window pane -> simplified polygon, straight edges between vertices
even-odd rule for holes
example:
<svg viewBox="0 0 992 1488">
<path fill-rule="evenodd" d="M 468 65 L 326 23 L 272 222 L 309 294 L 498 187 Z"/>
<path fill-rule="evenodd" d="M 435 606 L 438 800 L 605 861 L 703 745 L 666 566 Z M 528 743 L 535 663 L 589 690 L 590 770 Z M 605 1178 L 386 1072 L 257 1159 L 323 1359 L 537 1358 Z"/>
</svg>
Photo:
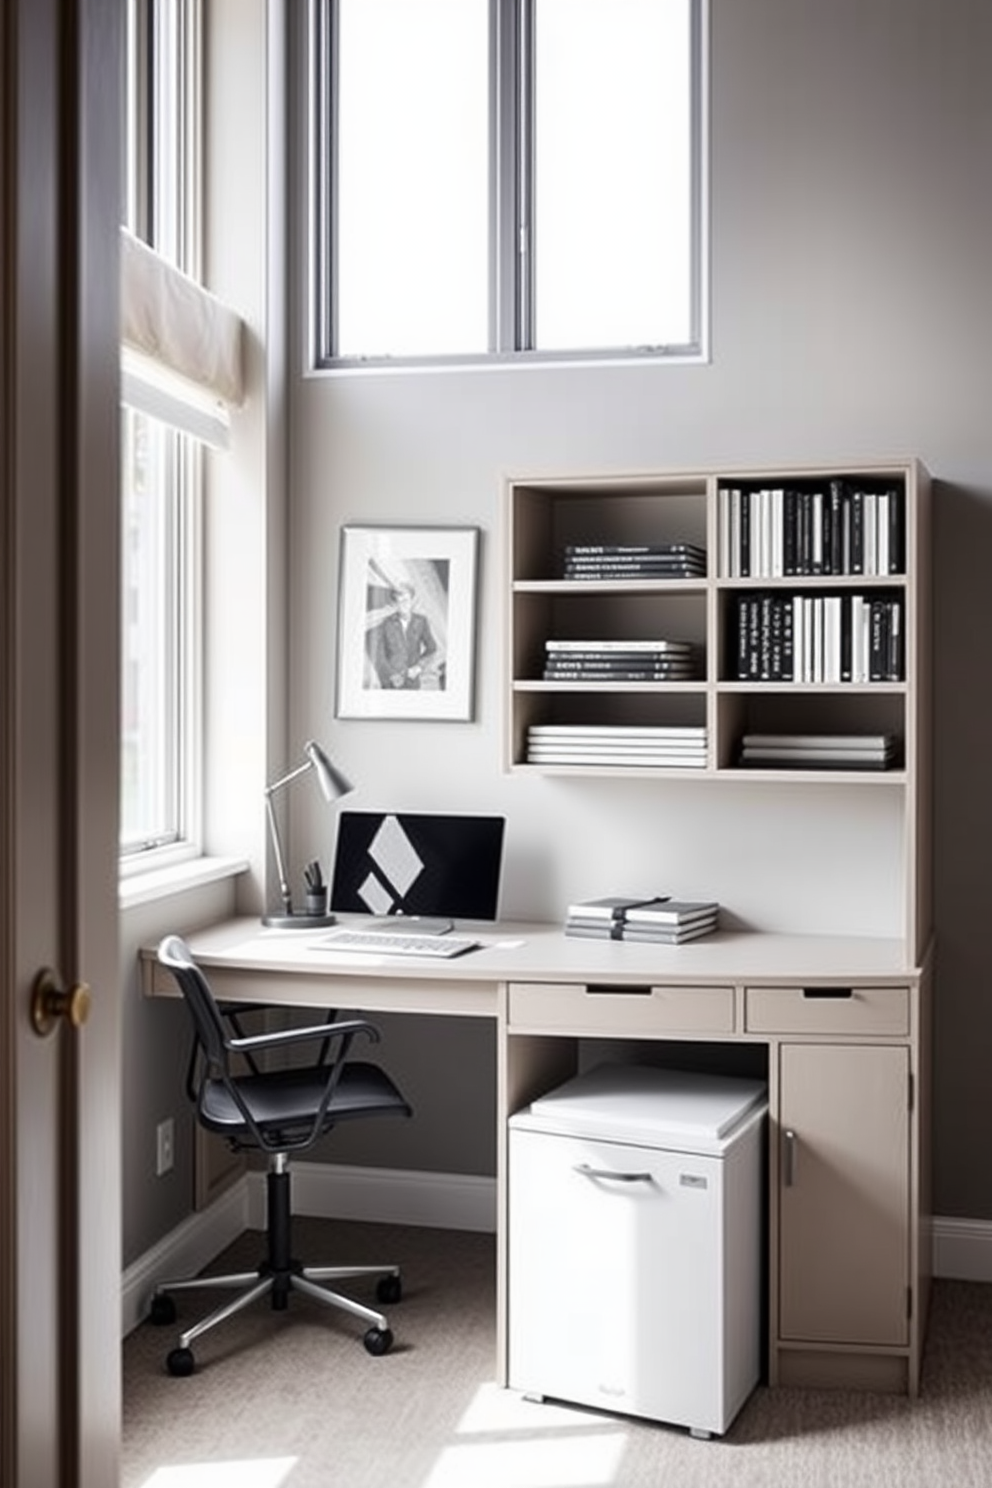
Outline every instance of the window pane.
<svg viewBox="0 0 992 1488">
<path fill-rule="evenodd" d="M 172 449 L 178 436 L 144 416 L 124 408 L 122 412 L 123 439 L 122 650 L 122 744 L 121 851 L 125 852 L 176 840 L 180 827 L 177 785 L 179 706 L 179 662 L 177 640 L 177 589 L 176 578 L 178 497 L 168 489 Z"/>
<path fill-rule="evenodd" d="M 534 230 L 535 346 L 545 350 L 684 344 L 692 338 L 691 26 L 689 0 L 535 0 L 535 213 Z"/>
<path fill-rule="evenodd" d="M 485 352 L 488 342 L 488 0 L 341 0 L 339 34 L 337 352 L 339 356 L 428 355 Z"/>
</svg>

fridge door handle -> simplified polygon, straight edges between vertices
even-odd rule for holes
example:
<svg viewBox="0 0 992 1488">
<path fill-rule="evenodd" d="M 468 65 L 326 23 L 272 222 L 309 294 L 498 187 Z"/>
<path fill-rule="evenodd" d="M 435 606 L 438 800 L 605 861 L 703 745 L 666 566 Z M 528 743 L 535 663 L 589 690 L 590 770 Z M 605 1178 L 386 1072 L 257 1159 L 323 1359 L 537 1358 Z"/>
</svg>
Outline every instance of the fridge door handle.
<svg viewBox="0 0 992 1488">
<path fill-rule="evenodd" d="M 625 1172 L 595 1168 L 586 1163 L 574 1164 L 574 1171 L 590 1179 L 629 1183 L 652 1182 L 652 1174 L 648 1172 Z"/>
<path fill-rule="evenodd" d="M 795 1155 L 797 1138 L 794 1129 L 784 1129 L 783 1136 L 783 1180 L 784 1186 L 789 1187 L 793 1186 L 795 1182 Z"/>
</svg>

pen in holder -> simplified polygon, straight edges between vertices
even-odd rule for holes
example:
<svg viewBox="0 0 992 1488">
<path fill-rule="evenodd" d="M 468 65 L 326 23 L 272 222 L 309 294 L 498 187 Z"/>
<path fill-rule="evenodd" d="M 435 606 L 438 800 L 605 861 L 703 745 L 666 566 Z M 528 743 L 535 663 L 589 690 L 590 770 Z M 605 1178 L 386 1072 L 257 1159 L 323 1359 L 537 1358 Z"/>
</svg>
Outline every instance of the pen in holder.
<svg viewBox="0 0 992 1488">
<path fill-rule="evenodd" d="M 307 918 L 322 918 L 327 916 L 328 890 L 323 878 L 319 862 L 315 859 L 309 863 L 304 871 L 305 889 L 305 914 Z"/>
</svg>

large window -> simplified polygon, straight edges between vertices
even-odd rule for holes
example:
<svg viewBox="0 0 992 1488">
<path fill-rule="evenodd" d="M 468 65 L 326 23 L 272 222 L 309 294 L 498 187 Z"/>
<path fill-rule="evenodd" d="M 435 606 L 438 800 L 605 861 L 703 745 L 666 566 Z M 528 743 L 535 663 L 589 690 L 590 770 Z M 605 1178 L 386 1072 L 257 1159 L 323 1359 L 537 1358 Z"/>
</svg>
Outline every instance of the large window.
<svg viewBox="0 0 992 1488">
<path fill-rule="evenodd" d="M 704 339 L 704 0 L 310 0 L 311 123 L 314 362 L 320 365 L 479 358 L 685 356 L 702 354 Z"/>
<path fill-rule="evenodd" d="M 122 746 L 121 863 L 125 871 L 199 851 L 199 581 L 201 454 L 199 443 L 173 424 L 126 405 L 123 411 L 122 503 Z M 170 263 L 193 275 L 198 270 L 198 130 L 199 0 L 127 0 L 127 100 L 125 225 Z"/>
</svg>

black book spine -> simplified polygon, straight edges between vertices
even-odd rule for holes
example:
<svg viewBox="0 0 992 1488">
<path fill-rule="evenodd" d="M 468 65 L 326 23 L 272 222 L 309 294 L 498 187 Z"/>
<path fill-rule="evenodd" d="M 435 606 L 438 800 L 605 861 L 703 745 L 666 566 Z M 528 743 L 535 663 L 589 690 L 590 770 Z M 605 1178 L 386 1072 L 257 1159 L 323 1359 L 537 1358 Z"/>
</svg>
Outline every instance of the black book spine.
<svg viewBox="0 0 992 1488">
<path fill-rule="evenodd" d="M 748 644 L 749 624 L 748 601 L 746 597 L 740 596 L 737 601 L 736 652 L 736 666 L 735 675 L 737 680 L 748 680 Z"/>
<path fill-rule="evenodd" d="M 888 618 L 888 678 L 893 681 L 904 680 L 905 668 L 902 607 L 900 599 L 893 599 L 888 602 L 889 613 Z"/>
<path fill-rule="evenodd" d="M 812 572 L 812 494 L 807 490 L 801 491 L 799 511 L 798 574 L 806 576 Z"/>
<path fill-rule="evenodd" d="M 857 575 L 864 574 L 864 494 L 860 489 L 853 492 L 851 496 L 851 573 Z"/>
<path fill-rule="evenodd" d="M 890 492 L 889 513 L 889 574 L 904 574 L 906 566 L 905 543 L 905 491 L 897 487 Z"/>
<path fill-rule="evenodd" d="M 771 680 L 772 674 L 772 620 L 773 604 L 772 595 L 761 595 L 759 610 L 759 680 Z"/>
<path fill-rule="evenodd" d="M 760 677 L 760 604 L 756 597 L 749 601 L 748 660 L 747 675 L 749 679 L 756 680 Z"/>
<path fill-rule="evenodd" d="M 783 556 L 783 571 L 785 576 L 795 576 L 797 572 L 797 526 L 796 515 L 797 493 L 793 488 L 786 488 L 783 495 L 783 532 L 782 536 Z"/>
<path fill-rule="evenodd" d="M 850 682 L 852 678 L 852 611 L 851 598 L 850 594 L 844 594 L 841 602 L 840 631 L 840 678 L 842 682 Z"/>
<path fill-rule="evenodd" d="M 829 496 L 829 574 L 836 575 L 843 573 L 842 542 L 842 514 L 844 502 L 844 481 L 839 479 L 833 479 L 830 483 Z"/>
<path fill-rule="evenodd" d="M 795 674 L 793 628 L 794 604 L 792 597 L 785 596 L 780 599 L 779 605 L 781 618 L 782 646 L 781 679 L 787 681 L 793 680 Z"/>
</svg>

